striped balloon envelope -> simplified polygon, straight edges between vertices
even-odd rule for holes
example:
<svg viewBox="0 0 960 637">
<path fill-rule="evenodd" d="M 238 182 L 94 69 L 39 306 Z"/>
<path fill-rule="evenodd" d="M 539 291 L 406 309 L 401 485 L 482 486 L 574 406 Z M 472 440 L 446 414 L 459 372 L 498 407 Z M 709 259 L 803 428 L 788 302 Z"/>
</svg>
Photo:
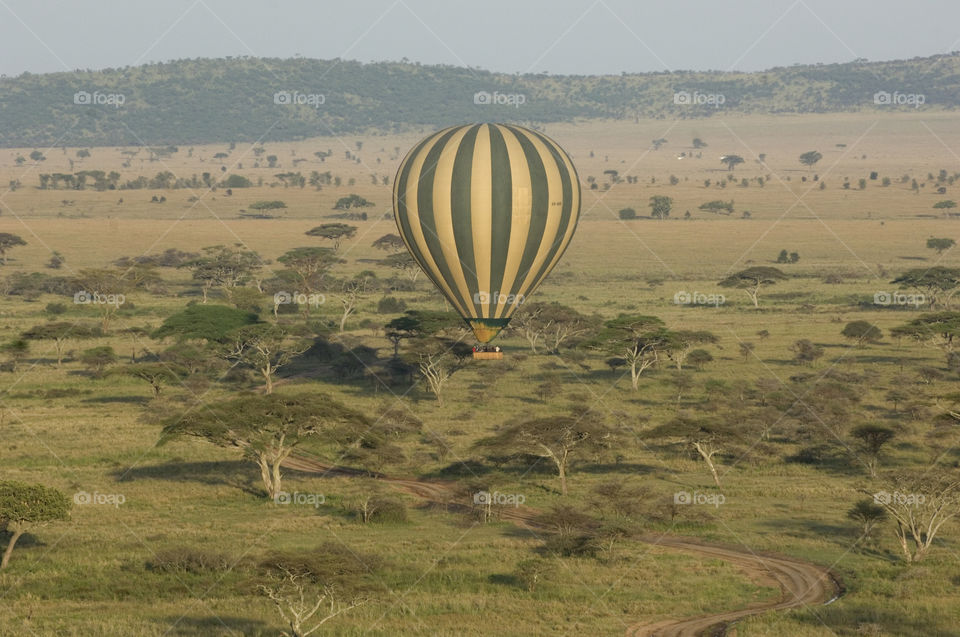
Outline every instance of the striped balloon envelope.
<svg viewBox="0 0 960 637">
<path fill-rule="evenodd" d="M 414 259 L 474 331 L 479 342 L 488 343 L 506 326 L 517 307 L 533 292 L 556 265 L 573 237 L 580 213 L 581 195 L 577 173 L 568 155 L 554 141 L 539 132 L 515 125 L 484 123 L 447 128 L 425 138 L 413 147 L 402 161 L 394 183 L 394 210 L 399 232 Z"/>
</svg>

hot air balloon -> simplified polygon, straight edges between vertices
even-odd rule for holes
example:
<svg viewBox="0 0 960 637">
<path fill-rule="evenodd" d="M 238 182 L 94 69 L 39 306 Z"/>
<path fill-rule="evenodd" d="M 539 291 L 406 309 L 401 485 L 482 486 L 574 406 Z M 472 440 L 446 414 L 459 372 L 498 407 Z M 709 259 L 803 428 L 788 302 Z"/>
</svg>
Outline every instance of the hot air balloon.
<svg viewBox="0 0 960 637">
<path fill-rule="evenodd" d="M 447 128 L 425 138 L 413 147 L 402 161 L 394 182 L 394 210 L 399 232 L 413 258 L 472 329 L 479 342 L 488 343 L 506 326 L 517 307 L 533 292 L 556 265 L 572 239 L 580 213 L 581 195 L 577 173 L 568 155 L 555 142 L 543 134 L 517 125 L 483 123 Z"/>
</svg>

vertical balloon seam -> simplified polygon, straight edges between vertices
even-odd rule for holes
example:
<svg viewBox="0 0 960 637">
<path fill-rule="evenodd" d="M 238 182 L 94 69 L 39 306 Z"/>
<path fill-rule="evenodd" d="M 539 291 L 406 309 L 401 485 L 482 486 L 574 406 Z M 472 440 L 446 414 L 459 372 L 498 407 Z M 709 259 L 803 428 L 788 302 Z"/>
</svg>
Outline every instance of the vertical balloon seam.
<svg viewBox="0 0 960 637">
<path fill-rule="evenodd" d="M 420 213 L 420 187 L 426 175 L 423 168 L 431 152 L 443 138 L 448 137 L 457 127 L 451 127 L 441 131 L 421 143 L 420 149 L 412 158 L 403 180 L 402 210 L 408 214 L 398 215 L 398 224 L 401 228 L 401 234 L 415 259 L 428 276 L 461 314 L 466 314 L 465 309 L 460 305 L 443 277 L 443 272 L 432 258 L 426 257 L 430 253 Z M 409 185 L 410 177 L 416 177 L 413 185 Z M 394 187 L 399 190 L 399 180 Z M 405 229 L 410 234 L 405 234 Z"/>
<path fill-rule="evenodd" d="M 509 294 L 513 291 L 517 274 L 531 228 L 533 209 L 531 176 L 528 162 L 517 137 L 507 126 L 497 125 L 503 135 L 506 146 L 510 170 L 512 187 L 510 227 L 511 231 L 503 272 L 503 279 L 497 291 L 499 297 L 490 301 L 496 308 L 493 314 L 496 318 L 504 318 L 504 313 L 508 306 Z"/>
<path fill-rule="evenodd" d="M 508 154 L 502 131 L 495 125 L 491 124 L 488 128 L 491 139 L 491 158 L 490 165 L 492 193 L 490 225 L 491 229 L 491 250 L 489 254 L 490 289 L 485 291 L 489 297 L 503 289 L 504 272 L 506 267 L 507 251 L 512 230 L 511 219 L 513 199 L 512 195 L 513 187 Z M 489 318 L 497 318 L 491 298 L 489 302 Z"/>
</svg>

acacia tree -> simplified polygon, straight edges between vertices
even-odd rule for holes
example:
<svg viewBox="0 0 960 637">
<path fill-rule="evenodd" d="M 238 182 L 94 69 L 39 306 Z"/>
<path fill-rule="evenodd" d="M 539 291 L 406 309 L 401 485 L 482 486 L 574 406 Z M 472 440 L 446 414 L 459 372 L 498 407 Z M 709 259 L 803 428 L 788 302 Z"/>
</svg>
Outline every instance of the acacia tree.
<svg viewBox="0 0 960 637">
<path fill-rule="evenodd" d="M 16 481 L 0 481 L 0 528 L 5 527 L 11 534 L 0 562 L 0 570 L 7 568 L 16 543 L 27 529 L 35 525 L 42 525 L 49 522 L 68 519 L 71 502 L 59 489 Z"/>
<path fill-rule="evenodd" d="M 320 629 L 328 621 L 364 603 L 362 598 L 346 604 L 338 604 L 331 588 L 324 587 L 317 590 L 310 578 L 300 573 L 293 572 L 286 568 L 281 568 L 275 583 L 269 586 L 259 584 L 258 591 L 272 601 L 283 621 L 288 625 L 290 632 L 282 633 L 287 637 L 307 637 Z"/>
<path fill-rule="evenodd" d="M 597 414 L 590 412 L 578 414 L 537 418 L 506 425 L 493 436 L 479 441 L 476 446 L 489 456 L 515 456 L 523 454 L 535 456 L 550 460 L 556 468 L 560 482 L 562 496 L 567 496 L 567 476 L 574 456 L 611 448 L 615 441 L 614 433 Z"/>
<path fill-rule="evenodd" d="M 393 252 L 397 252 L 405 249 L 405 244 L 400 236 L 395 234 L 387 234 L 382 236 L 373 242 L 372 245 L 375 249 Z"/>
<path fill-rule="evenodd" d="M 808 151 L 800 155 L 799 158 L 800 163 L 808 167 L 812 167 L 818 162 L 822 159 L 822 154 L 815 150 L 811 150 L 813 151 Z"/>
<path fill-rule="evenodd" d="M 102 331 L 96 326 L 79 323 L 61 322 L 55 322 L 34 326 L 22 333 L 21 337 L 30 340 L 52 340 L 55 345 L 57 360 L 57 366 L 60 367 L 65 353 L 65 348 L 69 341 L 91 338 L 102 335 Z"/>
<path fill-rule="evenodd" d="M 586 346 L 596 349 L 600 349 L 622 358 L 631 371 L 631 385 L 634 390 L 639 390 L 639 378 L 645 370 L 657 364 L 661 355 L 666 352 L 671 343 L 672 336 L 659 318 L 653 316 L 637 315 L 622 315 L 617 318 L 606 322 L 604 328 Z"/>
<path fill-rule="evenodd" d="M 319 289 L 325 277 L 334 265 L 345 262 L 336 256 L 331 248 L 320 247 L 298 247 L 290 250 L 276 260 L 284 265 L 297 277 L 302 293 L 312 293 Z"/>
<path fill-rule="evenodd" d="M 952 311 L 944 311 L 924 314 L 904 325 L 894 327 L 890 331 L 891 335 L 897 337 L 908 337 L 925 344 L 938 348 L 948 356 L 953 352 L 955 340 L 960 339 L 960 312 Z"/>
<path fill-rule="evenodd" d="M 78 272 L 73 282 L 78 293 L 82 292 L 86 294 L 85 300 L 95 306 L 100 313 L 101 321 L 101 330 L 106 332 L 113 317 L 120 309 L 121 301 L 133 286 L 133 282 L 127 277 L 131 270 L 109 269 L 85 269 Z"/>
<path fill-rule="evenodd" d="M 890 282 L 899 285 L 901 289 L 912 289 L 922 294 L 929 303 L 931 309 L 935 309 L 941 304 L 948 310 L 952 298 L 960 288 L 960 268 L 951 268 L 939 266 L 934 267 L 911 269 Z"/>
<path fill-rule="evenodd" d="M 926 556 L 941 527 L 960 513 L 960 478 L 947 473 L 933 473 L 899 472 L 889 475 L 883 482 L 884 490 L 876 493 L 861 489 L 863 493 L 873 496 L 875 502 L 886 510 L 896 523 L 895 534 L 907 563 L 918 563 Z"/>
<path fill-rule="evenodd" d="M 745 161 L 742 156 L 736 155 L 725 155 L 720 158 L 721 163 L 727 166 L 728 171 L 732 171 L 736 165 L 744 163 Z"/>
<path fill-rule="evenodd" d="M 185 413 L 166 418 L 159 445 L 172 439 L 185 436 L 198 437 L 218 446 L 238 448 L 260 468 L 261 478 L 268 497 L 274 500 L 281 491 L 281 465 L 301 443 L 309 438 L 317 436 L 334 427 L 347 424 L 369 425 L 367 418 L 359 412 L 349 408 L 330 397 L 316 393 L 245 395 L 231 400 L 196 406 Z"/>
<path fill-rule="evenodd" d="M 298 339 L 292 339 L 288 331 L 279 326 L 265 323 L 258 323 L 239 328 L 228 335 L 223 354 L 225 358 L 247 365 L 258 371 L 264 379 L 265 385 L 264 391 L 267 395 L 273 393 L 273 378 L 278 370 L 309 348 L 309 343 Z"/>
<path fill-rule="evenodd" d="M 668 196 L 657 195 L 650 197 L 648 206 L 651 208 L 651 215 L 655 218 L 663 220 L 668 217 L 672 209 L 673 199 Z"/>
<path fill-rule="evenodd" d="M 644 434 L 644 438 L 665 440 L 669 442 L 678 443 L 696 452 L 705 462 L 718 489 L 722 489 L 720 478 L 714 459 L 715 456 L 723 452 L 725 446 L 733 440 L 735 435 L 735 430 L 726 424 L 714 419 L 703 417 L 696 417 L 682 412 L 681 415 L 666 423 L 656 427 Z"/>
<path fill-rule="evenodd" d="M 383 259 L 376 261 L 378 265 L 391 268 L 399 271 L 409 278 L 411 282 L 415 282 L 422 270 L 420 266 L 407 251 L 392 254 Z"/>
<path fill-rule="evenodd" d="M 0 264 L 6 265 L 7 261 L 7 251 L 18 246 L 28 245 L 20 236 L 9 233 L 0 233 Z"/>
<path fill-rule="evenodd" d="M 217 245 L 203 248 L 201 257 L 185 262 L 180 266 L 191 270 L 193 279 L 201 283 L 202 303 L 207 304 L 210 289 L 218 287 L 229 297 L 234 288 L 242 286 L 247 282 L 256 277 L 264 262 L 258 254 L 239 245 L 232 247 Z"/>
<path fill-rule="evenodd" d="M 755 266 L 732 274 L 718 283 L 722 287 L 741 289 L 746 293 L 753 303 L 754 307 L 759 307 L 759 295 L 763 286 L 772 285 L 779 281 L 784 280 L 789 277 L 777 268 L 766 266 Z"/>
<path fill-rule="evenodd" d="M 882 337 L 882 330 L 869 322 L 864 320 L 860 320 L 847 323 L 841 332 L 843 336 L 855 342 L 856 346 L 859 347 L 866 343 L 877 343 Z"/>
<path fill-rule="evenodd" d="M 334 252 L 339 251 L 340 245 L 344 239 L 353 237 L 356 233 L 358 227 L 342 223 L 328 223 L 312 228 L 305 233 L 306 235 L 319 237 L 328 240 L 332 242 Z"/>
<path fill-rule="evenodd" d="M 175 382 L 188 374 L 187 370 L 173 363 L 167 362 L 154 363 L 148 362 L 146 363 L 135 363 L 112 368 L 107 375 L 122 375 L 142 380 L 148 383 L 152 389 L 154 398 L 159 397 L 164 386 Z"/>
<path fill-rule="evenodd" d="M 574 309 L 555 302 L 550 303 L 534 302 L 521 306 L 520 311 L 512 318 L 510 326 L 524 335 L 533 353 L 537 353 L 537 346 L 542 342 L 549 353 L 559 353 L 561 345 L 584 337 L 599 328 L 599 317 L 583 315 Z"/>
<path fill-rule="evenodd" d="M 670 341 L 666 347 L 666 352 L 669 358 L 673 360 L 677 370 L 682 370 L 683 365 L 690 354 L 700 346 L 710 344 L 716 344 L 719 340 L 713 333 L 703 330 L 680 330 L 672 332 Z"/>
<path fill-rule="evenodd" d="M 883 447 L 893 440 L 895 433 L 892 429 L 880 425 L 867 424 L 856 427 L 851 433 L 858 442 L 858 448 L 866 457 L 866 464 L 871 477 L 876 477 L 879 458 L 880 453 Z"/>
<path fill-rule="evenodd" d="M 955 241 L 951 238 L 939 238 L 931 237 L 927 239 L 926 248 L 936 250 L 938 255 L 940 255 L 945 251 L 950 249 L 955 245 Z"/>
</svg>

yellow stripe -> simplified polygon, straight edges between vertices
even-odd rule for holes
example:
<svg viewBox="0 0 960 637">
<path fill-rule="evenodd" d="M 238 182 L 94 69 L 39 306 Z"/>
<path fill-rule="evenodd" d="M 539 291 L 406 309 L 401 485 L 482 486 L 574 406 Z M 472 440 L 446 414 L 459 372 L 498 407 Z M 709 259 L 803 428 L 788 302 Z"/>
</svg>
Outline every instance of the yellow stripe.
<svg viewBox="0 0 960 637">
<path fill-rule="evenodd" d="M 453 216 L 457 212 L 452 210 L 451 199 L 453 169 L 458 150 L 463 138 L 469 130 L 470 126 L 464 126 L 448 140 L 439 157 L 436 168 L 433 186 L 433 209 L 435 225 L 443 256 L 454 283 L 464 299 L 469 311 L 465 316 L 476 317 L 476 312 L 471 303 L 472 299 L 464 273 L 464 264 L 460 261 L 454 233 Z M 473 263 L 465 266 L 473 268 Z"/>
<path fill-rule="evenodd" d="M 438 284 L 442 292 L 462 316 L 470 316 L 457 300 L 433 259 L 424 236 L 420 221 L 417 196 L 424 163 L 427 156 L 437 140 L 450 130 L 446 129 L 435 134 L 427 144 L 423 146 L 417 157 L 413 158 L 411 168 L 408 175 L 405 196 L 408 223 L 411 228 L 412 237 L 405 237 L 401 230 L 401 235 L 408 244 L 415 244 L 425 260 L 424 267 L 430 270 L 433 278 Z"/>
<path fill-rule="evenodd" d="M 498 126 L 498 130 L 502 133 L 506 145 L 510 166 L 513 196 L 511 216 L 511 231 L 502 285 L 500 300 L 493 314 L 494 318 L 502 318 L 507 307 L 506 300 L 508 294 L 512 291 L 518 272 L 529 232 L 532 214 L 532 187 L 529 167 L 521 145 L 515 135 L 505 127 Z M 491 294 L 498 291 L 490 290 Z"/>
<path fill-rule="evenodd" d="M 517 287 L 517 294 L 526 296 L 535 282 L 535 278 L 556 240 L 562 216 L 563 192 L 562 187 L 561 174 L 548 148 L 535 136 L 522 131 L 525 136 L 535 148 L 543 163 L 547 180 L 548 200 L 548 215 L 539 250 L 527 273 L 520 273 L 524 278 L 523 283 Z M 511 316 L 512 311 L 505 316 Z"/>
<path fill-rule="evenodd" d="M 576 228 L 580 212 L 580 186 L 577 173 L 566 153 L 551 138 L 544 136 L 556 150 L 559 155 L 563 160 L 571 185 L 571 203 L 572 207 L 569 222 L 559 248 L 549 265 L 544 275 L 544 277 L 550 273 L 562 256 L 572 238 Z M 530 294 L 535 290 L 538 284 L 536 283 L 529 291 Z"/>
<path fill-rule="evenodd" d="M 472 159 L 471 178 L 471 220 L 474 258 L 478 284 L 478 291 L 490 293 L 490 279 L 492 244 L 492 184 L 490 130 L 488 125 L 484 124 L 478 131 Z M 490 318 L 490 303 L 488 302 L 480 308 L 481 317 Z"/>
</svg>

